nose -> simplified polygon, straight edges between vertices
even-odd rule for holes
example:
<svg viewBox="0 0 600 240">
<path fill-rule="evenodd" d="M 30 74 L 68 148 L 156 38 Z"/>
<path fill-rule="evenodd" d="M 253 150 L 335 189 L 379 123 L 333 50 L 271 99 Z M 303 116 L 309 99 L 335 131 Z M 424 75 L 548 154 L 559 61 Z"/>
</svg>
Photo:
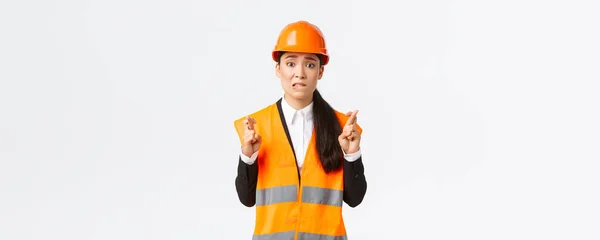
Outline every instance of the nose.
<svg viewBox="0 0 600 240">
<path fill-rule="evenodd" d="M 304 79 L 306 78 L 304 67 L 301 65 L 297 65 L 296 67 L 294 76 L 295 78 Z"/>
</svg>

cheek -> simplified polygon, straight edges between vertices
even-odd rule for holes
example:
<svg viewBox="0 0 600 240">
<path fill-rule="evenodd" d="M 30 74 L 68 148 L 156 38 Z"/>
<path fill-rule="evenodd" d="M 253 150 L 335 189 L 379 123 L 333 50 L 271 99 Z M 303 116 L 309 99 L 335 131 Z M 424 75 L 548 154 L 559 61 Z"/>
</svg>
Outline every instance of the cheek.
<svg viewBox="0 0 600 240">
<path fill-rule="evenodd" d="M 311 70 L 309 78 L 311 79 L 312 84 L 316 84 L 319 78 L 319 71 L 317 70 Z"/>
<path fill-rule="evenodd" d="M 293 74 L 292 70 L 285 68 L 287 69 L 281 69 L 280 73 L 282 80 L 290 81 L 288 80 L 291 79 L 291 76 L 293 76 Z"/>
</svg>

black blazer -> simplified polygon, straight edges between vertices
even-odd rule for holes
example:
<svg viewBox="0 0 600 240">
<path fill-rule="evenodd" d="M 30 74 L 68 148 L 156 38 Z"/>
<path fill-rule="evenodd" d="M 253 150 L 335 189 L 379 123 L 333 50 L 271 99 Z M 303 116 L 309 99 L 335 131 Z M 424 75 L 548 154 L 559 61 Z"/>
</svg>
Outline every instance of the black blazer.
<svg viewBox="0 0 600 240">
<path fill-rule="evenodd" d="M 364 166 L 361 157 L 355 161 L 351 162 L 344 160 L 344 187 L 343 200 L 351 207 L 356 207 L 362 202 L 367 190 L 367 184 L 364 172 Z M 258 174 L 258 164 L 256 163 L 249 165 L 242 161 L 239 156 L 237 175 L 235 181 L 235 185 L 238 197 L 241 203 L 247 207 L 251 207 L 255 205 L 256 195 L 256 189 Z M 277 105 L 282 124 L 286 122 L 281 107 L 281 103 L 282 99 L 278 99 Z M 288 129 L 286 124 L 283 124 L 284 129 L 291 147 L 292 144 Z"/>
</svg>

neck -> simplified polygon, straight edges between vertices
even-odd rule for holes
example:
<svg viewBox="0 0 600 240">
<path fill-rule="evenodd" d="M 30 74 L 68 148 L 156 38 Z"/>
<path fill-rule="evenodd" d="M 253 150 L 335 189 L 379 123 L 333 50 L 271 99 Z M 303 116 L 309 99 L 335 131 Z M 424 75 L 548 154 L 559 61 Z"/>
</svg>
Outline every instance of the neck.
<svg viewBox="0 0 600 240">
<path fill-rule="evenodd" d="M 287 103 L 293 108 L 297 110 L 299 110 L 304 108 L 309 105 L 312 101 L 312 98 L 306 99 L 296 99 L 291 97 L 286 94 L 284 94 L 284 98 Z"/>
</svg>

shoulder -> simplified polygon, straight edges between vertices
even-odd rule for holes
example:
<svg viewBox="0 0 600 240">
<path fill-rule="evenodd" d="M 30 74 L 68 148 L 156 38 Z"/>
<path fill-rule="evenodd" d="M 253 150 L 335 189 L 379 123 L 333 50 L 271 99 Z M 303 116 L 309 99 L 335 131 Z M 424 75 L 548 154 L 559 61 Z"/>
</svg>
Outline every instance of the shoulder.
<svg viewBox="0 0 600 240">
<path fill-rule="evenodd" d="M 339 111 L 335 109 L 334 110 L 334 111 L 338 119 L 342 122 L 346 122 L 349 117 L 350 116 L 346 116 L 346 113 Z"/>
<path fill-rule="evenodd" d="M 239 133 L 243 128 L 243 121 L 249 116 L 253 118 L 258 122 L 262 122 L 271 116 L 271 115 L 273 111 L 277 111 L 277 103 L 273 103 L 271 104 L 266 106 L 260 109 L 256 110 L 254 110 L 248 114 L 239 117 L 233 121 L 235 127 L 238 131 Z"/>
<path fill-rule="evenodd" d="M 349 118 L 350 117 L 346 115 L 346 112 L 342 112 L 334 109 L 334 111 L 341 124 L 345 124 Z"/>
<path fill-rule="evenodd" d="M 257 123 L 265 122 L 265 120 L 269 117 L 272 112 L 272 111 L 277 110 L 277 105 L 275 104 L 271 104 L 269 105 L 264 107 L 260 109 L 254 111 L 250 113 L 239 117 L 233 121 L 235 131 L 237 134 L 239 138 L 240 143 L 243 143 L 243 137 L 245 129 L 245 128 L 243 123 L 245 119 L 249 116 L 253 118 L 257 121 Z"/>
<path fill-rule="evenodd" d="M 247 115 L 256 119 L 259 118 L 263 118 L 266 116 L 272 111 L 277 109 L 276 103 L 273 103 L 257 110 L 254 110 L 248 114 L 241 116 L 234 120 L 234 122 L 241 122 L 246 119 Z"/>
<path fill-rule="evenodd" d="M 345 115 L 347 114 L 344 112 L 339 111 L 335 109 L 334 110 L 334 111 L 339 121 L 341 126 L 343 127 L 346 123 L 349 118 L 350 117 Z M 357 120 L 356 126 L 357 130 L 362 134 L 362 128 L 358 122 Z"/>
</svg>

